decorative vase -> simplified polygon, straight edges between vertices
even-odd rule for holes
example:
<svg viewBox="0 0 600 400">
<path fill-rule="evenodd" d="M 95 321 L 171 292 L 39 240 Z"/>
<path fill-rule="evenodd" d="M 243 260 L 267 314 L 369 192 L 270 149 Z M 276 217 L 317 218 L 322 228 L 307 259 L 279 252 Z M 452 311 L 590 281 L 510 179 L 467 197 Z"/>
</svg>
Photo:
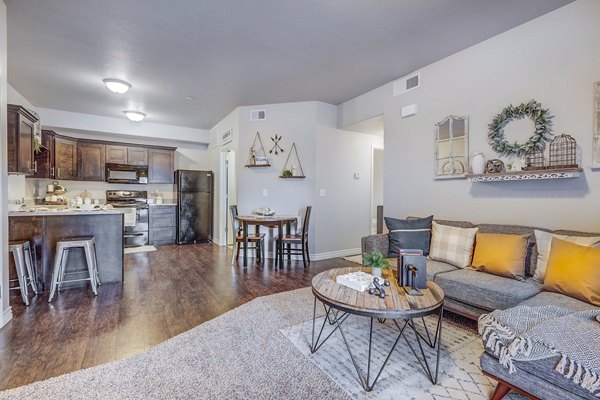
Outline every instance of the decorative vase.
<svg viewBox="0 0 600 400">
<path fill-rule="evenodd" d="M 485 172 L 486 161 L 485 156 L 481 153 L 476 153 L 472 158 L 471 162 L 471 166 L 473 174 L 484 174 Z"/>
<path fill-rule="evenodd" d="M 380 278 L 382 277 L 382 268 L 380 268 L 372 267 L 371 270 L 373 276 Z"/>
</svg>

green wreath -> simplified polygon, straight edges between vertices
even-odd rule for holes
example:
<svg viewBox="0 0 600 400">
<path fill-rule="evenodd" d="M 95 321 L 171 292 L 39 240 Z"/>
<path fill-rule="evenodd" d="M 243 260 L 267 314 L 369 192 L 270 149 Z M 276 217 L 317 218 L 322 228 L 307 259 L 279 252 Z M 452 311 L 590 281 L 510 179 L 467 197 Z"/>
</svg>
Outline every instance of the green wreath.
<svg viewBox="0 0 600 400">
<path fill-rule="evenodd" d="M 553 118 L 548 109 L 543 109 L 540 103 L 532 99 L 527 104 L 523 103 L 515 107 L 512 104 L 504 108 L 500 114 L 496 115 L 489 127 L 489 134 L 488 132 L 489 143 L 494 151 L 502 155 L 512 155 L 521 156 L 534 149 L 544 150 L 545 146 L 545 142 L 552 139 L 551 127 Z M 514 119 L 521 119 L 527 117 L 533 120 L 535 127 L 535 133 L 523 144 L 516 142 L 510 143 L 505 139 L 504 132 L 504 127 Z"/>
</svg>

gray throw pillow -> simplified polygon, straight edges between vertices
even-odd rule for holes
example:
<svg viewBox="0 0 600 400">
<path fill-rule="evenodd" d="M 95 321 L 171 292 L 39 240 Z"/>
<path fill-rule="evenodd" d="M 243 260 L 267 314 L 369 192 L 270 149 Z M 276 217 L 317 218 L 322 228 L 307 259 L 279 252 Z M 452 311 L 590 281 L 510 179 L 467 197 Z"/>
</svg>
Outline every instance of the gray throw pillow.
<svg viewBox="0 0 600 400">
<path fill-rule="evenodd" d="M 428 217 L 404 220 L 387 217 L 383 218 L 389 231 L 389 252 L 388 257 L 398 257 L 398 249 L 421 249 L 424 255 L 428 255 L 430 246 L 431 230 L 433 215 Z"/>
</svg>

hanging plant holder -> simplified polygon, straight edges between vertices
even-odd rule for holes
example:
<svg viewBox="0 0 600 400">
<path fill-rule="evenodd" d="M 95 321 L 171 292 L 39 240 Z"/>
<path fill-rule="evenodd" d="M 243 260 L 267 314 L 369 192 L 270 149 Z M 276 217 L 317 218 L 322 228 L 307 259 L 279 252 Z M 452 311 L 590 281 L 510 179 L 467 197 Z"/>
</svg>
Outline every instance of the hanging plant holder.
<svg viewBox="0 0 600 400">
<path fill-rule="evenodd" d="M 269 167 L 271 166 L 268 160 L 259 132 L 257 132 L 252 145 L 249 151 L 249 156 L 245 167 L 251 168 L 260 167 Z"/>
<path fill-rule="evenodd" d="M 298 155 L 297 149 L 294 142 L 292 145 L 287 158 L 280 178 L 288 179 L 292 178 L 301 179 L 305 178 L 304 172 Z M 298 165 L 295 164 L 294 159 L 292 156 L 293 154 L 295 158 Z M 290 158 L 292 159 L 290 164 Z"/>
</svg>

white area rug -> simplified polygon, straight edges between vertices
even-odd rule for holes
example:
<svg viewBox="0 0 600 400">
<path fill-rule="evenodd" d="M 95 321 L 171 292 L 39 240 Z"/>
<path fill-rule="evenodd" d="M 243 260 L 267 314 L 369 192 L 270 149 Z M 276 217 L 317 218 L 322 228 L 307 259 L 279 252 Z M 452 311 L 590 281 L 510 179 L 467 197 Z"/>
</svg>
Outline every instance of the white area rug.
<svg viewBox="0 0 600 400">
<path fill-rule="evenodd" d="M 128 254 L 144 252 L 150 252 L 155 251 L 157 250 L 155 246 L 149 245 L 151 246 L 144 246 L 125 248 L 124 250 L 124 254 Z"/>
<path fill-rule="evenodd" d="M 496 384 L 481 373 L 479 365 L 479 357 L 483 350 L 482 342 L 478 335 L 454 323 L 444 321 L 439 375 L 437 386 L 431 383 L 416 360 L 405 340 L 401 339 L 372 391 L 368 393 L 363 390 L 345 345 L 339 332 L 335 332 L 323 346 L 314 354 L 310 354 L 310 344 L 312 332 L 312 320 L 280 330 L 299 350 L 329 376 L 354 399 L 407 399 L 424 400 L 457 399 L 480 400 L 489 399 Z M 366 372 L 368 351 L 369 318 L 351 316 L 342 326 L 359 366 Z M 384 323 L 374 322 L 371 373 L 371 383 L 374 378 L 397 337 L 397 329 L 391 320 Z M 435 368 L 435 351 L 424 345 L 431 367 Z M 434 332 L 436 319 L 432 317 L 426 319 L 430 332 Z M 411 329 L 407 335 L 419 355 L 414 334 Z M 334 328 L 327 323 L 321 338 L 325 337 Z M 511 393 L 506 399 L 525 399 L 522 397 Z M 319 318 L 316 325 L 317 333 L 324 318 Z"/>
</svg>

